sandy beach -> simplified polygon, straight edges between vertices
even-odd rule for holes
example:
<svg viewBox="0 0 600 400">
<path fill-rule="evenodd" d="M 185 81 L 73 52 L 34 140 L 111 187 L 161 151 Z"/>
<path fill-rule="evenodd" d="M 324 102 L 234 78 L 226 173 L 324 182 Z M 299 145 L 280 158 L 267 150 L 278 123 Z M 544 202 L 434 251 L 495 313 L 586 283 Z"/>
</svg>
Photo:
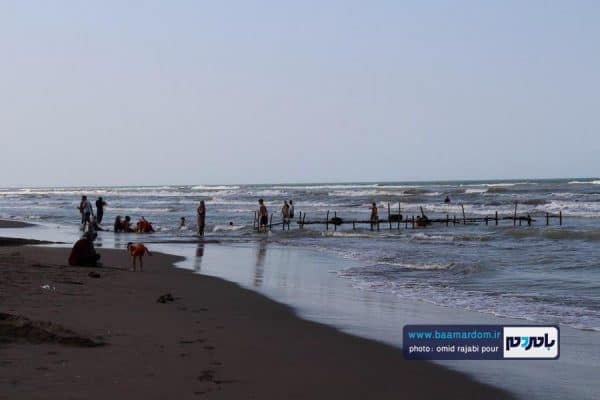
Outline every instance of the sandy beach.
<svg viewBox="0 0 600 400">
<path fill-rule="evenodd" d="M 69 249 L 32 246 L 1 246 L 0 251 L 0 354 L 0 399 L 103 399 L 108 397 L 149 398 L 287 398 L 395 398 L 427 399 L 445 396 L 451 398 L 490 399 L 509 398 L 504 392 L 475 382 L 462 374 L 425 362 L 405 362 L 399 349 L 342 333 L 332 328 L 300 319 L 287 307 L 221 279 L 195 275 L 172 267 L 177 257 L 161 254 L 148 257 L 144 274 L 127 271 L 128 257 L 122 250 L 100 250 L 105 268 L 69 267 L 65 265 Z M 159 297 L 170 294 L 174 301 L 158 302 Z M 91 277 L 89 272 L 98 272 L 99 277 Z"/>
</svg>

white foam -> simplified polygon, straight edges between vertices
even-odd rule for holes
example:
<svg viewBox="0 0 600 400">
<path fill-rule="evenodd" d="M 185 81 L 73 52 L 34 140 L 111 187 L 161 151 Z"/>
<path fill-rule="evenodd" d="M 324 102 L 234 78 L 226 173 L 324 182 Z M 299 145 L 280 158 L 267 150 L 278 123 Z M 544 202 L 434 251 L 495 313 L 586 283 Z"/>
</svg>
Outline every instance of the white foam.
<svg viewBox="0 0 600 400">
<path fill-rule="evenodd" d="M 589 181 L 569 181 L 568 184 L 591 184 L 598 185 L 600 184 L 600 180 L 591 180 Z"/>
</svg>

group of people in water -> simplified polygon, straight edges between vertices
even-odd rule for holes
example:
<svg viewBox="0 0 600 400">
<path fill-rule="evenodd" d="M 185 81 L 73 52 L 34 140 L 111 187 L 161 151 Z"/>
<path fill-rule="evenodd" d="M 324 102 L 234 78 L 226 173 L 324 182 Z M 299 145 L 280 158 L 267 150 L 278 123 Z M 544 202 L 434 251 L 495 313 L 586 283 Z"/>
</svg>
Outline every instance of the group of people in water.
<svg viewBox="0 0 600 400">
<path fill-rule="evenodd" d="M 261 232 L 265 232 L 268 230 L 269 222 L 269 216 L 267 208 L 264 203 L 264 199 L 258 199 L 259 208 L 257 214 L 257 220 L 260 233 Z M 288 224 L 293 219 L 295 214 L 295 210 L 293 200 L 284 200 L 283 205 L 281 209 L 282 221 L 284 224 Z"/>
<path fill-rule="evenodd" d="M 104 213 L 104 209 L 107 205 L 103 198 L 99 197 L 96 201 L 96 214 L 90 201 L 86 196 L 82 196 L 81 201 L 78 208 L 81 214 L 82 231 L 102 231 L 106 230 L 100 225 L 103 219 Z M 155 231 L 151 223 L 142 216 L 134 226 L 129 215 L 124 217 L 118 215 L 115 219 L 113 227 L 114 232 L 119 233 L 151 233 Z M 263 198 L 258 199 L 257 224 L 260 232 L 267 232 L 269 225 L 269 214 Z M 197 234 L 204 237 L 206 218 L 206 205 L 204 200 L 201 200 L 196 210 L 197 216 Z M 281 210 L 282 223 L 289 224 L 295 215 L 294 200 L 284 200 Z M 373 202 L 370 208 L 370 220 L 372 224 L 377 224 L 379 220 L 377 203 Z M 427 216 L 424 214 L 418 218 L 417 224 L 426 224 L 428 220 Z M 181 217 L 180 222 L 180 228 L 187 229 L 185 217 Z M 447 195 L 443 203 L 450 204 L 450 199 Z M 229 225 L 234 225 L 231 221 Z"/>
</svg>

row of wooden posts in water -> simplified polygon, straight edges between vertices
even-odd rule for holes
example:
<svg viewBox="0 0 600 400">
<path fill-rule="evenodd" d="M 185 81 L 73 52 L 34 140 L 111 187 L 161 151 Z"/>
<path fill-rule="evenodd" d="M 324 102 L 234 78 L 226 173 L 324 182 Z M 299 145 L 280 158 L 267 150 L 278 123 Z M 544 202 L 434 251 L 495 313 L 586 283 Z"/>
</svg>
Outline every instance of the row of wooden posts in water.
<svg viewBox="0 0 600 400">
<path fill-rule="evenodd" d="M 334 231 L 339 226 L 345 224 L 352 224 L 352 229 L 355 230 L 357 225 L 370 225 L 370 229 L 379 231 L 381 225 L 388 225 L 389 230 L 395 229 L 399 230 L 403 224 L 405 229 L 420 227 L 424 227 L 436 223 L 445 224 L 446 226 L 459 224 L 468 225 L 472 225 L 483 223 L 487 225 L 491 222 L 499 226 L 499 222 L 505 220 L 513 220 L 513 227 L 520 226 L 525 222 L 530 227 L 535 220 L 528 214 L 525 216 L 518 216 L 517 211 L 518 203 L 515 203 L 515 207 L 513 215 L 509 216 L 500 216 L 496 210 L 494 216 L 476 217 L 467 217 L 465 213 L 464 207 L 461 203 L 462 214 L 462 218 L 452 215 L 446 214 L 446 218 L 435 218 L 431 219 L 426 217 L 422 208 L 420 206 L 421 216 L 413 216 L 404 218 L 399 203 L 397 215 L 392 213 L 390 203 L 387 203 L 387 219 L 377 219 L 376 221 L 366 220 L 345 220 L 338 217 L 336 211 L 332 212 L 334 217 L 330 218 L 331 212 L 327 210 L 325 220 L 306 220 L 306 213 L 300 212 L 297 220 L 293 221 L 298 225 L 299 229 L 304 229 L 304 225 L 325 225 L 327 231 L 332 224 Z M 277 226 L 282 226 L 282 230 L 290 229 L 290 220 L 283 220 L 279 222 L 273 222 L 273 212 L 269 217 L 269 222 L 268 226 L 269 230 Z M 545 218 L 546 225 L 550 225 L 550 219 L 557 218 L 561 226 L 563 221 L 562 211 L 559 211 L 559 215 L 546 213 Z M 259 229 L 257 211 L 254 212 L 253 227 L 256 231 Z"/>
</svg>

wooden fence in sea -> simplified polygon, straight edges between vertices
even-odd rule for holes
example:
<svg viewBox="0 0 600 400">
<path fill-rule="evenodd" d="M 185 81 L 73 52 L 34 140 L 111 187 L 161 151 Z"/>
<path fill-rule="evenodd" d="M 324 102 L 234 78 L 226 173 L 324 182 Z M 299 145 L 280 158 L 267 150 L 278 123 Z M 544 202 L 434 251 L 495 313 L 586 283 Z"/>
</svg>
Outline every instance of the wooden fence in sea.
<svg viewBox="0 0 600 400">
<path fill-rule="evenodd" d="M 351 224 L 353 230 L 361 226 L 368 225 L 372 231 L 379 230 L 383 227 L 393 230 L 422 228 L 436 224 L 446 225 L 446 227 L 460 225 L 474 225 L 483 224 L 488 225 L 493 224 L 498 225 L 503 221 L 512 221 L 514 227 L 525 225 L 530 226 L 537 221 L 528 213 L 524 215 L 518 215 L 518 203 L 515 203 L 514 213 L 501 216 L 496 210 L 493 215 L 475 217 L 466 215 L 463 204 L 461 204 L 462 215 L 458 217 L 453 213 L 452 218 L 448 212 L 444 218 L 429 218 L 425 215 L 424 210 L 420 207 L 421 215 L 404 216 L 399 204 L 397 213 L 392 213 L 390 203 L 387 203 L 387 219 L 378 219 L 370 220 L 344 219 L 338 216 L 336 211 L 327 211 L 324 219 L 306 220 L 307 213 L 300 211 L 296 220 L 282 218 L 280 221 L 273 221 L 274 213 L 270 213 L 266 227 L 270 230 L 281 225 L 282 230 L 290 230 L 290 224 L 296 224 L 299 229 L 304 229 L 306 225 L 324 225 L 327 232 L 332 227 L 335 232 L 339 226 Z M 557 214 L 546 213 L 542 216 L 547 227 L 552 219 L 558 219 L 559 225 L 563 224 L 562 210 Z M 261 228 L 258 222 L 258 213 L 254 211 L 253 227 L 257 232 Z"/>
</svg>

